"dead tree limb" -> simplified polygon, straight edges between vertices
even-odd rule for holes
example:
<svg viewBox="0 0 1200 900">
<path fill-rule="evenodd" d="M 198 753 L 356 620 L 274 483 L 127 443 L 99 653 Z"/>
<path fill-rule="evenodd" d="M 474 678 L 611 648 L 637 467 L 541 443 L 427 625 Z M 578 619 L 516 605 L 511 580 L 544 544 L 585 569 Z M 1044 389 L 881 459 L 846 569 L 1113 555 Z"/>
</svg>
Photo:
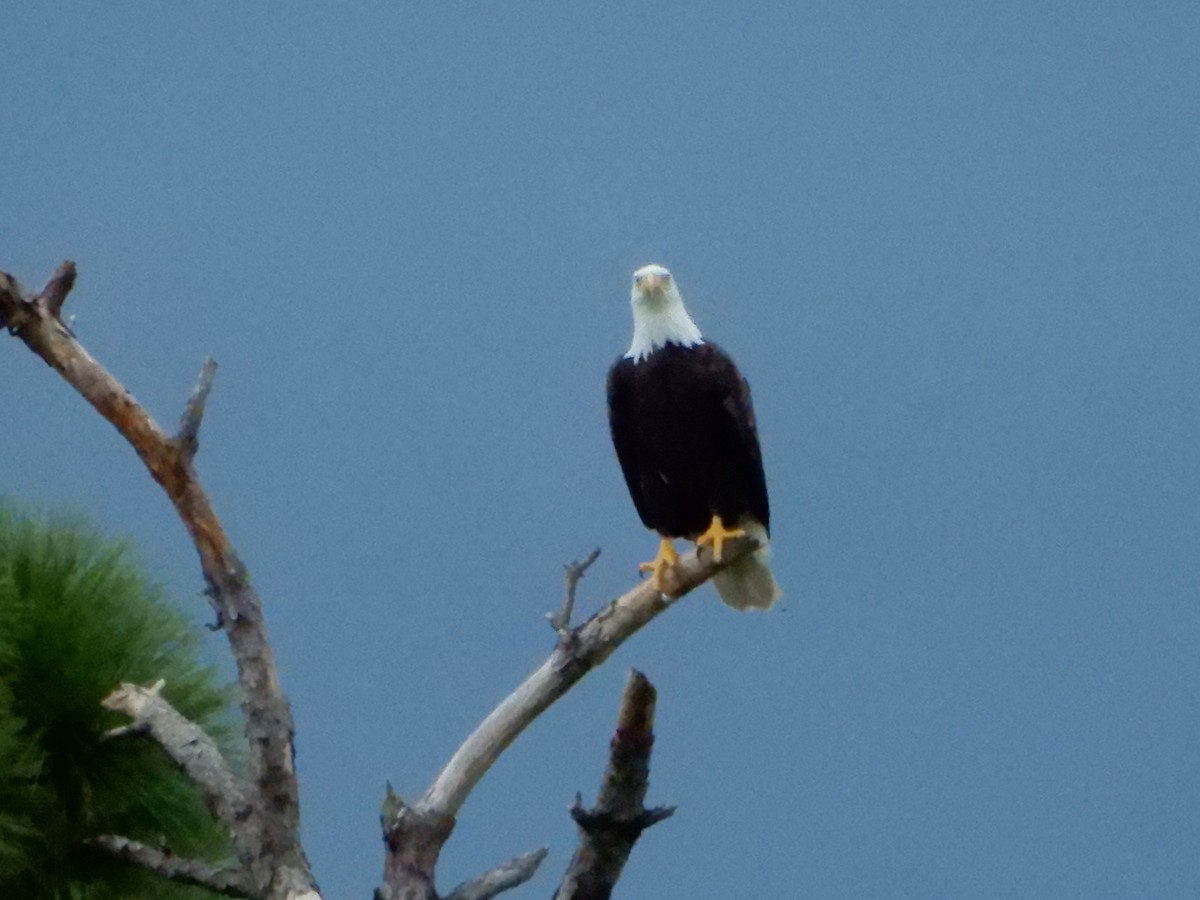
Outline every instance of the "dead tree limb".
<svg viewBox="0 0 1200 900">
<path fill-rule="evenodd" d="M 254 898 L 258 896 L 249 876 L 241 870 L 227 870 L 211 863 L 178 857 L 170 853 L 124 837 L 113 835 L 102 835 L 92 839 L 90 843 L 118 858 L 151 871 L 175 882 L 203 887 L 227 896 L 242 898 Z"/>
<path fill-rule="evenodd" d="M 549 658 L 493 710 L 458 749 L 419 802 L 411 807 L 396 800 L 394 815 L 385 816 L 383 824 L 387 852 L 383 885 L 376 893 L 381 900 L 432 900 L 438 896 L 434 887 L 435 868 L 440 851 L 452 830 L 459 810 L 475 786 L 503 752 L 527 726 L 594 668 L 604 662 L 623 642 L 717 572 L 758 548 L 754 539 L 738 538 L 726 544 L 722 563 L 714 563 L 708 549 L 685 555 L 668 575 L 668 593 L 660 593 L 646 580 L 610 603 L 577 628 L 563 632 Z"/>
<path fill-rule="evenodd" d="M 246 788 L 237 777 L 213 740 L 197 725 L 178 712 L 160 693 L 165 683 L 161 680 L 150 689 L 125 682 L 101 702 L 106 708 L 124 713 L 133 723 L 108 734 L 116 736 L 130 731 L 147 735 L 154 739 L 203 792 L 209 810 L 225 827 L 242 857 L 256 850 L 257 831 L 249 826 L 253 811 Z"/>
<path fill-rule="evenodd" d="M 595 807 L 591 810 L 584 809 L 578 794 L 569 812 L 580 828 L 581 841 L 554 900 L 608 900 L 634 845 L 644 830 L 673 814 L 674 808 L 646 809 L 643 804 L 648 789 L 650 759 L 654 741 L 653 726 L 657 692 L 644 675 L 636 670 L 631 673 L 624 692 L 616 730 L 611 743 L 610 758 Z"/>
<path fill-rule="evenodd" d="M 649 581 L 640 583 L 560 639 L 550 657 L 492 712 L 463 743 L 420 801 L 419 809 L 450 816 L 456 815 L 470 792 L 503 751 L 542 712 L 594 668 L 602 663 L 630 636 L 719 571 L 759 546 L 751 539 L 739 538 L 727 544 L 722 563 L 715 564 L 708 550 L 683 556 L 674 570 L 670 595 L 657 592 Z"/>
<path fill-rule="evenodd" d="M 266 631 L 260 601 L 203 488 L 193 466 L 197 434 L 212 378 L 212 365 L 207 365 L 187 410 L 179 437 L 169 436 L 123 385 L 89 354 L 61 320 L 61 308 L 75 280 L 75 264 L 65 261 L 39 294 L 29 297 L 11 276 L 0 272 L 0 323 L 54 369 L 127 439 L 175 508 L 197 549 L 210 600 L 230 643 L 238 671 L 249 752 L 252 812 L 249 821 L 256 838 L 243 846 L 254 847 L 253 858 L 245 857 L 240 862 L 251 872 L 255 896 L 266 898 L 317 897 L 311 871 L 300 842 L 298 787 L 294 769 L 293 724 L 290 707 L 280 685 Z"/>
<path fill-rule="evenodd" d="M 446 900 L 489 900 L 504 891 L 528 881 L 534 874 L 548 852 L 548 848 L 542 848 L 511 860 L 456 888 L 447 896 Z"/>
</svg>

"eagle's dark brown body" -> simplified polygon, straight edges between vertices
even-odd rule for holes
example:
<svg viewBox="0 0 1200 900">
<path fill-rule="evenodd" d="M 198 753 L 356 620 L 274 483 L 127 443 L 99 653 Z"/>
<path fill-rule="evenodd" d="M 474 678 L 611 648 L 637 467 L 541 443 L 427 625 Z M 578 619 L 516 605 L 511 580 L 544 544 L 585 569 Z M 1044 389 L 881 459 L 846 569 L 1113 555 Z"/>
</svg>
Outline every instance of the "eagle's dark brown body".
<svg viewBox="0 0 1200 900">
<path fill-rule="evenodd" d="M 715 514 L 730 526 L 749 520 L 769 529 L 769 504 L 749 386 L 727 355 L 711 342 L 688 347 L 668 342 L 638 361 L 624 356 L 613 365 L 608 374 L 608 411 L 615 450 L 642 523 L 664 536 L 694 539 L 708 528 Z"/>
</svg>

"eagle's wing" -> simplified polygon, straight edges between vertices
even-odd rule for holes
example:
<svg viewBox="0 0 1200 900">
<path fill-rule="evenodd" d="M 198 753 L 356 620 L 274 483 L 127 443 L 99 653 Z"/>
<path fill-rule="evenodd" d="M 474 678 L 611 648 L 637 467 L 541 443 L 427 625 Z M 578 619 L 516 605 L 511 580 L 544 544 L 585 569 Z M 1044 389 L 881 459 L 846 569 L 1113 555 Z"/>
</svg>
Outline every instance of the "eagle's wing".
<svg viewBox="0 0 1200 900">
<path fill-rule="evenodd" d="M 607 389 L 609 424 L 614 447 L 631 497 L 641 520 L 646 527 L 653 529 L 641 485 L 640 449 L 635 426 L 635 417 L 632 412 L 631 381 L 633 362 L 625 357 L 613 364 L 608 374 Z"/>
<path fill-rule="evenodd" d="M 713 381 L 719 393 L 721 412 L 721 429 L 726 448 L 742 479 L 751 515 L 769 531 L 769 503 L 762 458 L 749 384 L 727 354 L 714 344 L 709 343 L 704 346 L 709 350 Z"/>
</svg>

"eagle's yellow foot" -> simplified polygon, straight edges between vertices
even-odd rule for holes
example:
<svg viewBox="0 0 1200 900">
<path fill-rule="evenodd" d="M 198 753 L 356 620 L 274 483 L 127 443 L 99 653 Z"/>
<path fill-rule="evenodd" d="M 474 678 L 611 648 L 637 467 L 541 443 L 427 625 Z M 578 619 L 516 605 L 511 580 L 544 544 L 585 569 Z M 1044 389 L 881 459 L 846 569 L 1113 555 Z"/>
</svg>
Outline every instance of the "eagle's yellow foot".
<svg viewBox="0 0 1200 900">
<path fill-rule="evenodd" d="M 745 536 L 745 531 L 741 528 L 726 529 L 719 515 L 714 515 L 709 528 L 695 540 L 698 547 L 708 546 L 712 547 L 714 562 L 721 562 L 723 555 L 723 545 L 726 540 Z"/>
<path fill-rule="evenodd" d="M 654 560 L 650 562 L 640 563 L 639 572 L 651 572 L 654 588 L 661 593 L 665 590 L 663 576 L 667 570 L 674 567 L 679 560 L 670 538 L 662 537 L 657 555 Z"/>
</svg>

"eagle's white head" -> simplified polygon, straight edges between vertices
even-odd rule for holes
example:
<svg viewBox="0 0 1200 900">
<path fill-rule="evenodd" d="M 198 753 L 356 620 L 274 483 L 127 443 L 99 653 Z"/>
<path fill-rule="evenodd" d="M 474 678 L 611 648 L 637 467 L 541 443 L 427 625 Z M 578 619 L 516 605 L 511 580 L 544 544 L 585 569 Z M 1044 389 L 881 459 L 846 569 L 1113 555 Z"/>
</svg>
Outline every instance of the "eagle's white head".
<svg viewBox="0 0 1200 900">
<path fill-rule="evenodd" d="M 658 264 L 650 264 L 640 268 L 633 273 L 631 300 L 634 322 L 633 340 L 625 357 L 638 362 L 657 349 L 669 343 L 689 347 L 704 343 L 700 331 L 687 312 L 675 281 L 668 269 Z"/>
</svg>

